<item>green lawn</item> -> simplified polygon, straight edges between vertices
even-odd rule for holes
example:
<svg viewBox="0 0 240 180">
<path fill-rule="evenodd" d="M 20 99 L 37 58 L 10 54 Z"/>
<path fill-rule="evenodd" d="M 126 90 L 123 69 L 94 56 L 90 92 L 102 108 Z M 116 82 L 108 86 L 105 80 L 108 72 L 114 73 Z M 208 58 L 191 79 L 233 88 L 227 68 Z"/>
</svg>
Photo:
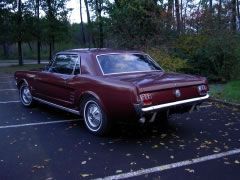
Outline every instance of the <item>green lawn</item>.
<svg viewBox="0 0 240 180">
<path fill-rule="evenodd" d="M 8 67 L 0 67 L 0 73 L 7 73 L 12 74 L 19 70 L 28 70 L 35 69 L 44 68 L 45 65 L 43 64 L 33 64 L 29 65 L 25 65 L 21 66 L 17 65 L 13 65 Z"/>
<path fill-rule="evenodd" d="M 214 84 L 210 85 L 210 90 L 211 96 L 212 96 L 218 99 L 229 101 L 229 102 L 240 103 L 240 80 L 233 80 L 235 81 L 231 81 L 225 84 Z"/>
</svg>

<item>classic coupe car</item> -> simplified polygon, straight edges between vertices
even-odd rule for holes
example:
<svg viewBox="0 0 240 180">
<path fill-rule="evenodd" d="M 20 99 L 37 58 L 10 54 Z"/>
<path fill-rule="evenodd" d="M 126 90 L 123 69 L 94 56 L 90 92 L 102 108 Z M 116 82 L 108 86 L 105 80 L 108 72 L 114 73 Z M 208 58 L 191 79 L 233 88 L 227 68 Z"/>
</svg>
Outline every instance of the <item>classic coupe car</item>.
<svg viewBox="0 0 240 180">
<path fill-rule="evenodd" d="M 74 49 L 57 53 L 54 58 L 44 70 L 18 71 L 15 74 L 16 84 L 19 89 L 20 99 L 23 105 L 27 107 L 31 106 L 36 102 L 40 102 L 82 116 L 86 126 L 89 131 L 95 134 L 101 135 L 107 133 L 111 128 L 112 124 L 119 121 L 144 123 L 163 122 L 167 120 L 169 114 L 190 111 L 194 110 L 196 106 L 209 97 L 208 92 L 208 87 L 206 78 L 190 75 L 175 73 L 167 73 L 148 55 L 142 52 L 136 51 L 126 51 L 106 49 Z"/>
</svg>

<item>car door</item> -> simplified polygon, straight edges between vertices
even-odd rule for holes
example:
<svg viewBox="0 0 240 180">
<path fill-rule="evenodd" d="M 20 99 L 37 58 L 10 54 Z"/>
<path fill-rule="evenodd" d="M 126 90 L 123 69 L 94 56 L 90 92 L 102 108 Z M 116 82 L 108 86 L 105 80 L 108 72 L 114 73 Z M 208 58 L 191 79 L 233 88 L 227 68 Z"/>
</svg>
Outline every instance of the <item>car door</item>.
<svg viewBox="0 0 240 180">
<path fill-rule="evenodd" d="M 78 55 L 76 54 L 57 54 L 48 69 L 39 73 L 36 77 L 35 80 L 35 88 L 36 96 L 46 101 L 66 107 L 72 107 L 74 99 L 73 97 L 74 91 L 74 90 L 69 83 L 75 77 L 75 73 L 78 68 L 80 59 Z"/>
</svg>

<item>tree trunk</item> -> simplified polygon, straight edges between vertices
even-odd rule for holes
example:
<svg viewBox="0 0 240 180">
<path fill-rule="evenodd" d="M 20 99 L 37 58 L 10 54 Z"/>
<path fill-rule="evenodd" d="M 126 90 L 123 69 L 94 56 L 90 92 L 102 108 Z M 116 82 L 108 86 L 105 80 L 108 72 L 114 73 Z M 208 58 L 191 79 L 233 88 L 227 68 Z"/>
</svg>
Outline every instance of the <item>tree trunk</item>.
<svg viewBox="0 0 240 180">
<path fill-rule="evenodd" d="M 19 66 L 22 66 L 23 64 L 22 51 L 22 42 L 20 41 L 18 41 L 18 54 Z"/>
<path fill-rule="evenodd" d="M 52 42 L 50 42 L 49 45 L 49 61 L 53 60 L 52 59 Z"/>
<path fill-rule="evenodd" d="M 56 51 L 55 50 L 55 36 L 52 36 L 52 52 Z"/>
<path fill-rule="evenodd" d="M 28 41 L 27 43 L 29 48 L 32 53 L 33 49 L 30 42 Z"/>
<path fill-rule="evenodd" d="M 238 30 L 240 30 L 240 12 L 239 7 L 240 3 L 239 5 L 239 0 L 237 0 L 237 10 L 238 24 Z"/>
<path fill-rule="evenodd" d="M 200 0 L 198 4 L 197 13 L 197 19 L 198 19 L 196 28 L 197 32 L 198 35 L 199 32 L 199 25 L 198 21 L 199 21 L 200 10 L 202 2 L 202 0 Z M 185 13 L 186 15 L 186 11 L 185 9 Z M 187 9 L 187 6 L 186 7 Z"/>
<path fill-rule="evenodd" d="M 20 29 L 18 33 L 18 43 L 17 41 L 18 47 L 18 57 L 19 65 L 21 66 L 23 65 L 22 50 L 22 10 L 21 8 L 22 4 L 21 0 L 18 0 L 18 24 L 20 27 Z"/>
<path fill-rule="evenodd" d="M 213 10 L 213 0 L 209 0 L 209 10 L 212 16 Z"/>
<path fill-rule="evenodd" d="M 220 30 L 221 28 L 221 22 L 222 8 L 222 0 L 219 0 L 218 11 L 218 26 Z"/>
<path fill-rule="evenodd" d="M 183 21 L 183 0 L 181 0 L 180 3 L 180 17 L 182 23 Z"/>
<path fill-rule="evenodd" d="M 175 0 L 175 8 L 176 14 L 177 28 L 177 34 L 180 35 L 181 31 L 181 24 L 180 15 L 179 4 L 179 0 Z"/>
<path fill-rule="evenodd" d="M 102 10 L 102 0 L 96 0 L 96 10 L 98 19 L 99 29 L 99 48 L 103 48 L 103 29 L 102 14 L 101 16 Z"/>
<path fill-rule="evenodd" d="M 233 32 L 236 32 L 236 14 L 237 16 L 236 11 L 236 0 L 231 0 L 232 15 L 231 20 L 231 28 Z"/>
<path fill-rule="evenodd" d="M 39 65 L 41 62 L 41 53 L 40 55 L 41 51 L 40 53 L 41 49 L 40 34 L 39 19 L 39 1 L 41 0 L 36 0 L 36 10 L 37 24 L 38 33 L 37 36 L 37 61 Z"/>
<path fill-rule="evenodd" d="M 85 35 L 83 23 L 82 12 L 82 0 L 80 0 L 79 4 L 80 2 L 80 19 L 81 23 L 80 21 L 81 27 L 82 35 L 82 39 L 85 47 L 86 43 Z"/>
<path fill-rule="evenodd" d="M 9 56 L 9 46 L 5 41 L 2 46 L 3 46 L 3 54 L 5 58 L 8 58 Z"/>
<path fill-rule="evenodd" d="M 183 27 L 182 28 L 185 33 L 186 30 L 186 22 L 187 12 L 188 2 L 190 1 L 187 0 L 185 5 L 183 19 Z"/>
<path fill-rule="evenodd" d="M 41 62 L 41 43 L 39 40 L 37 43 L 37 56 L 38 64 L 42 63 Z"/>
<path fill-rule="evenodd" d="M 86 27 L 88 27 L 89 37 L 89 49 L 91 46 L 92 43 L 95 48 L 95 42 L 92 32 L 92 25 L 90 17 L 89 9 L 88 0 L 84 0 L 86 9 L 87 19 L 88 26 Z"/>
<path fill-rule="evenodd" d="M 48 31 L 49 39 L 49 60 L 53 59 L 52 58 L 52 54 L 54 50 L 54 33 L 53 35 L 54 29 L 54 17 L 53 10 L 51 2 L 51 0 L 47 0 L 47 4 L 48 8 L 47 16 L 49 23 L 49 33 Z"/>
<path fill-rule="evenodd" d="M 168 31 L 171 30 L 172 22 L 173 14 L 172 16 L 173 12 L 172 14 L 173 10 L 173 0 L 168 0 L 168 4 L 167 15 L 167 29 Z"/>
</svg>

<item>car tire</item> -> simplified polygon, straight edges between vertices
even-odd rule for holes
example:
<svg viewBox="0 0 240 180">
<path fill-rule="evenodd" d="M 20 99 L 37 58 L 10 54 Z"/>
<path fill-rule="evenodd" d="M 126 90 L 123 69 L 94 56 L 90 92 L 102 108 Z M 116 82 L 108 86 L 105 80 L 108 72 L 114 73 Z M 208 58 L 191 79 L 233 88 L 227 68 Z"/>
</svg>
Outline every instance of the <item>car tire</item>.
<svg viewBox="0 0 240 180">
<path fill-rule="evenodd" d="M 101 135 L 99 136 L 105 135 L 109 133 L 111 128 L 111 124 L 106 114 L 101 106 L 99 102 L 96 98 L 90 97 L 85 100 L 84 105 L 83 113 L 84 121 L 85 125 L 90 132 L 96 135 Z"/>
<path fill-rule="evenodd" d="M 21 103 L 26 107 L 32 107 L 34 105 L 34 101 L 29 87 L 27 83 L 22 83 L 19 90 L 19 94 Z"/>
</svg>

